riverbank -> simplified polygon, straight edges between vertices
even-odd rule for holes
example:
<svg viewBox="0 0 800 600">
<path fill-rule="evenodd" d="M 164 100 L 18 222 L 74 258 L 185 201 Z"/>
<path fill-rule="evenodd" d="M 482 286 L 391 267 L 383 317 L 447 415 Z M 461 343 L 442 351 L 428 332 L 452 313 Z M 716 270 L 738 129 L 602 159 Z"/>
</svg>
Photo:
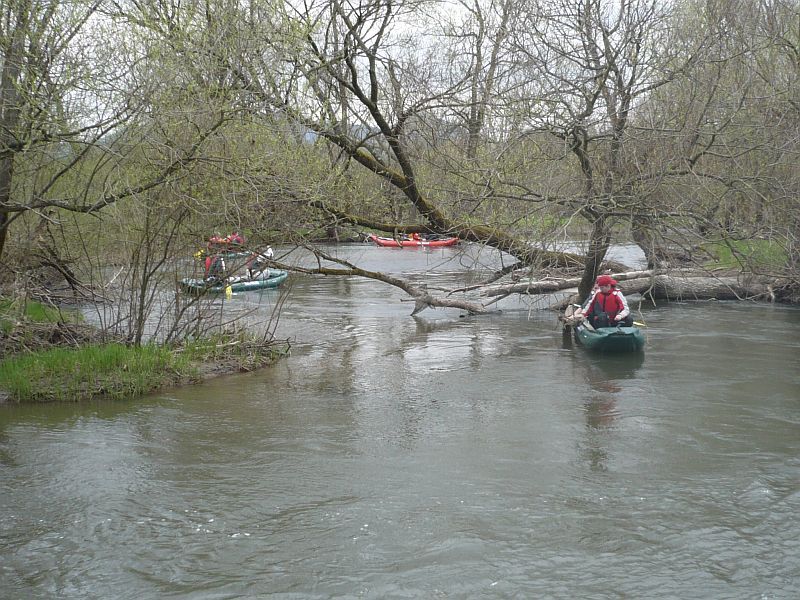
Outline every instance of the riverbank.
<svg viewBox="0 0 800 600">
<path fill-rule="evenodd" d="M 90 342 L 73 347 L 57 346 L 10 353 L 0 363 L 0 403 L 25 403 L 76 402 L 100 399 L 127 399 L 167 388 L 194 384 L 222 375 L 256 370 L 269 365 L 289 353 L 289 344 L 254 339 L 241 333 L 216 335 L 207 339 L 189 342 L 179 346 L 161 346 L 153 344 L 129 346 L 119 342 Z M 40 332 L 45 329 L 39 324 L 36 329 Z M 2 334 L 3 341 L 7 341 L 7 334 Z"/>
</svg>

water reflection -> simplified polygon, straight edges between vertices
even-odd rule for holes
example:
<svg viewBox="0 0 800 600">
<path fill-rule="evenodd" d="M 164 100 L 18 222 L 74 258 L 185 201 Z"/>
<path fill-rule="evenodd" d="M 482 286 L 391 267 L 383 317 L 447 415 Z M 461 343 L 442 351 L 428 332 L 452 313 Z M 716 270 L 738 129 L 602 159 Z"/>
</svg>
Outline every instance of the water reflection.
<svg viewBox="0 0 800 600">
<path fill-rule="evenodd" d="M 644 361 L 644 353 L 624 355 L 591 355 L 587 353 L 583 356 L 586 367 L 584 377 L 589 388 L 583 404 L 586 422 L 586 445 L 583 450 L 591 471 L 608 471 L 611 454 L 610 447 L 613 442 L 613 436 L 620 413 L 619 404 L 625 381 L 635 379 L 638 371 Z"/>
<path fill-rule="evenodd" d="M 311 598 L 370 597 L 459 598 L 667 596 L 731 597 L 732 580 L 741 597 L 796 597 L 800 527 L 800 423 L 798 419 L 800 309 L 718 303 L 663 306 L 649 315 L 647 354 L 605 357 L 560 338 L 553 314 L 529 312 L 525 306 L 476 318 L 460 318 L 451 311 L 429 310 L 412 320 L 405 293 L 372 282 L 295 276 L 280 320 L 279 337 L 292 340 L 292 356 L 269 369 L 127 403 L 2 407 L 0 417 L 0 596 L 17 598 L 284 597 Z M 355 247 L 341 252 L 361 253 L 376 266 L 421 278 L 443 262 L 444 253 L 388 252 Z M 242 294 L 224 305 L 271 311 L 270 295 Z"/>
<path fill-rule="evenodd" d="M 454 371 L 479 368 L 484 358 L 502 353 L 503 347 L 502 333 L 489 326 L 482 331 L 475 327 L 472 319 L 446 320 L 432 320 L 417 316 L 413 318 L 415 325 L 413 329 L 405 327 L 397 331 L 397 335 L 388 338 L 396 341 L 385 347 L 385 354 L 396 353 L 402 357 L 407 369 L 417 373 L 429 371 Z"/>
</svg>

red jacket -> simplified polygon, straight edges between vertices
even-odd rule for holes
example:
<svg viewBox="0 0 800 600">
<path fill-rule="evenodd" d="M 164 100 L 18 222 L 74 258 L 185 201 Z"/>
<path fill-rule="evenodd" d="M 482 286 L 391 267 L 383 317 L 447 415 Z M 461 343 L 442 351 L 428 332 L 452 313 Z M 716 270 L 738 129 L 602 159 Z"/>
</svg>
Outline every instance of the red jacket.
<svg viewBox="0 0 800 600">
<path fill-rule="evenodd" d="M 607 294 L 598 291 L 594 296 L 584 312 L 587 315 L 599 314 L 604 312 L 608 314 L 609 321 L 612 321 L 617 314 L 625 310 L 625 304 L 622 298 L 619 290 L 613 289 Z"/>
<path fill-rule="evenodd" d="M 217 255 L 211 255 L 205 258 L 205 273 L 206 277 L 223 275 L 225 270 L 225 263 L 221 256 Z"/>
</svg>

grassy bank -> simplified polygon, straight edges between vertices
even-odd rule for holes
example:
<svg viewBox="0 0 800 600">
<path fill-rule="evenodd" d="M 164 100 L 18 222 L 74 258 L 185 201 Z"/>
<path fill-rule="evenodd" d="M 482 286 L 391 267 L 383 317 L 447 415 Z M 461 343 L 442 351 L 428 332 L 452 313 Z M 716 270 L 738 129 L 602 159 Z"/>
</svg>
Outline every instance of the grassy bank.
<svg viewBox="0 0 800 600">
<path fill-rule="evenodd" d="M 87 345 L 79 348 L 54 348 L 38 352 L 15 355 L 0 361 L 0 389 L 7 400 L 13 402 L 71 402 L 99 398 L 129 398 L 155 391 L 161 388 L 196 382 L 214 375 L 252 370 L 268 364 L 285 353 L 287 349 L 248 341 L 239 336 L 235 339 L 219 337 L 175 348 L 153 345 L 131 347 L 116 343 Z"/>
<path fill-rule="evenodd" d="M 22 402 L 71 401 L 85 399 L 100 395 L 117 398 L 142 394 L 193 374 L 192 368 L 185 356 L 177 355 L 166 348 L 154 346 L 130 347 L 118 344 L 88 346 L 76 349 L 66 348 L 54 348 L 43 351 L 15 356 L 0 362 L 0 388 L 7 392 L 11 401 Z"/>
<path fill-rule="evenodd" d="M 192 383 L 220 374 L 249 371 L 268 365 L 288 352 L 288 345 L 274 344 L 239 333 L 212 336 L 175 347 L 152 344 L 136 347 L 114 342 L 101 342 L 100 332 L 86 325 L 68 325 L 64 322 L 65 314 L 56 309 L 31 301 L 19 304 L 0 297 L 0 402 L 70 402 L 98 398 L 130 398 L 167 387 Z"/>
<path fill-rule="evenodd" d="M 708 263 L 708 266 L 721 267 L 732 269 L 748 268 L 757 270 L 772 269 L 779 269 L 785 266 L 788 257 L 785 249 L 778 244 L 770 240 L 756 239 L 752 240 L 731 240 L 726 243 L 720 242 L 708 243 L 704 245 L 705 250 L 714 257 L 714 261 Z"/>
</svg>

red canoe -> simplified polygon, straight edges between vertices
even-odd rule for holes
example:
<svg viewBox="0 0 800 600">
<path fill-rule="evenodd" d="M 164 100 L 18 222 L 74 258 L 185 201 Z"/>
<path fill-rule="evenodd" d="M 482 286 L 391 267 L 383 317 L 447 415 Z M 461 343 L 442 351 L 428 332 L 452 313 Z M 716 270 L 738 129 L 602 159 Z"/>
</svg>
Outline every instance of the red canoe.
<svg viewBox="0 0 800 600">
<path fill-rule="evenodd" d="M 439 247 L 452 246 L 459 243 L 459 238 L 453 237 L 441 239 L 427 240 L 419 240 L 411 239 L 397 240 L 393 238 L 381 237 L 373 234 L 369 234 L 368 238 L 379 246 L 386 247 Z"/>
</svg>

